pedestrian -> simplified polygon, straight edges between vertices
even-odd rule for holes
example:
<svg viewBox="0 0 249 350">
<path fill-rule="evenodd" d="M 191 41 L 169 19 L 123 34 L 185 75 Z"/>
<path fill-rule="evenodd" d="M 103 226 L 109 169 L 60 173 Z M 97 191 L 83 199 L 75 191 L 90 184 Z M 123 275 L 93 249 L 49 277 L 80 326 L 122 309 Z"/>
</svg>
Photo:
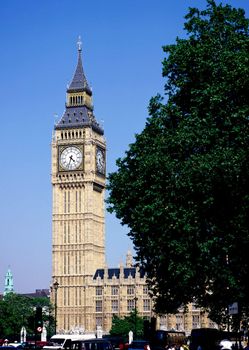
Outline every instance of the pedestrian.
<svg viewBox="0 0 249 350">
<path fill-rule="evenodd" d="M 247 342 L 246 347 L 245 345 L 244 350 L 249 350 L 249 342 Z"/>
</svg>

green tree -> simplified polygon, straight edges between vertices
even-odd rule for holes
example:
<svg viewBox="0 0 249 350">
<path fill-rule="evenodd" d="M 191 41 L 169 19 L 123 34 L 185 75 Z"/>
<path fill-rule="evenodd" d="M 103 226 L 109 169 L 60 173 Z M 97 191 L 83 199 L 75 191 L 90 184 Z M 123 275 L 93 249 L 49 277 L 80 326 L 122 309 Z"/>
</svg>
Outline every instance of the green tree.
<svg viewBox="0 0 249 350">
<path fill-rule="evenodd" d="M 158 95 L 152 98 L 149 105 L 149 117 L 143 130 L 126 152 L 125 157 L 117 160 L 118 171 L 110 174 L 108 187 L 110 194 L 108 199 L 109 211 L 114 212 L 121 222 L 129 227 L 129 236 L 133 240 L 139 264 L 146 271 L 151 292 L 156 302 L 155 309 L 160 313 L 175 312 L 180 305 L 186 305 L 193 300 L 202 307 L 210 310 L 210 316 L 219 323 L 226 316 L 227 306 L 234 301 L 238 302 L 243 312 L 248 314 L 249 296 L 248 276 L 249 272 L 249 105 L 249 38 L 248 31 L 249 21 L 245 18 L 244 9 L 235 9 L 228 5 L 216 4 L 215 0 L 208 0 L 205 11 L 190 7 L 185 23 L 186 39 L 177 38 L 175 44 L 164 46 L 165 58 L 163 62 L 163 75 L 165 79 L 165 97 Z"/>
<path fill-rule="evenodd" d="M 31 336 L 34 335 L 34 330 L 35 322 L 34 323 L 35 307 L 40 306 L 44 309 L 43 316 L 43 321 L 49 333 L 54 324 L 54 320 L 52 316 L 53 308 L 51 304 L 49 299 L 44 297 L 38 298 L 31 298 L 26 296 L 20 295 L 13 293 L 7 293 L 4 297 L 0 302 L 0 338 L 7 337 L 8 339 L 17 340 L 20 338 L 20 332 L 23 325 L 27 329 L 27 334 Z"/>
<path fill-rule="evenodd" d="M 129 315 L 123 318 L 117 317 L 119 316 L 114 315 L 112 321 L 112 327 L 109 333 L 113 336 L 118 336 L 122 337 L 125 342 L 128 338 L 129 331 L 133 331 L 133 338 L 142 338 L 143 336 L 143 318 L 138 315 L 137 310 L 133 309 L 135 310 L 131 311 Z"/>
</svg>

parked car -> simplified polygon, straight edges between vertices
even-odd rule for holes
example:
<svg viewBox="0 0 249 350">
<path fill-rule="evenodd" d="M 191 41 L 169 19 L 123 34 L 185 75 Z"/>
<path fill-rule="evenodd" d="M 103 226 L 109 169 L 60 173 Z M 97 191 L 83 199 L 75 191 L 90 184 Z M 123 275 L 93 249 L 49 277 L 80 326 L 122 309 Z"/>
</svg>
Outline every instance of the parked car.
<svg viewBox="0 0 249 350">
<path fill-rule="evenodd" d="M 52 336 L 50 340 L 47 344 L 43 346 L 43 350 L 58 350 L 69 349 L 73 340 L 85 340 L 94 338 L 94 333 L 84 333 L 86 334 L 74 335 L 66 335 L 60 334 Z"/>
<path fill-rule="evenodd" d="M 24 348 L 22 344 L 23 343 L 14 342 L 13 343 L 9 343 L 8 346 L 14 347 L 16 349 L 23 349 Z"/>
<path fill-rule="evenodd" d="M 107 340 L 103 339 L 93 338 L 95 339 L 83 340 L 76 340 L 72 341 L 70 346 L 70 350 L 113 350 L 113 348 L 111 342 Z"/>
<path fill-rule="evenodd" d="M 132 344 L 129 344 L 128 349 L 129 350 L 150 350 L 150 345 L 148 341 L 146 340 L 135 340 L 130 343 Z"/>
</svg>

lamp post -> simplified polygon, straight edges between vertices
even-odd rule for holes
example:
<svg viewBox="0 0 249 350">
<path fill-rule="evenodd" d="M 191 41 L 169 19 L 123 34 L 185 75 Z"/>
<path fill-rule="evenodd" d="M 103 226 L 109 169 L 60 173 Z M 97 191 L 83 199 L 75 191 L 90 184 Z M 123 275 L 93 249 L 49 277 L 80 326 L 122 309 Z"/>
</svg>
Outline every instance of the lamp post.
<svg viewBox="0 0 249 350">
<path fill-rule="evenodd" d="M 137 335 L 137 302 L 138 298 L 135 296 L 134 300 L 135 302 L 135 313 L 134 317 L 135 316 L 134 334 L 134 338 L 136 341 Z"/>
<path fill-rule="evenodd" d="M 56 280 L 53 284 L 54 291 L 55 295 L 55 335 L 57 331 L 57 292 L 59 285 L 59 284 Z"/>
</svg>

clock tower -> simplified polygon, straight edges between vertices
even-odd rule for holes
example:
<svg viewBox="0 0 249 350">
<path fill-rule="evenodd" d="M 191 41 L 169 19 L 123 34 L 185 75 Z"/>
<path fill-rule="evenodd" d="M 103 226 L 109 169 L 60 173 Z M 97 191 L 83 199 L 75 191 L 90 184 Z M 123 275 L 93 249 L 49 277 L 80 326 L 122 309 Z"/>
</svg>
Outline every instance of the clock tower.
<svg viewBox="0 0 249 350">
<path fill-rule="evenodd" d="M 57 332 L 74 328 L 80 328 L 86 330 L 90 329 L 92 311 L 89 285 L 96 270 L 105 266 L 104 200 L 105 188 L 105 171 L 106 146 L 103 129 L 96 120 L 93 110 L 92 93 L 87 81 L 83 70 L 81 53 L 83 48 L 79 39 L 78 46 L 78 61 L 73 78 L 67 89 L 65 111 L 61 118 L 54 128 L 52 143 L 52 174 L 51 178 L 53 198 L 52 213 L 52 274 L 53 282 L 57 287 L 53 291 L 52 295 L 56 310 L 56 324 Z"/>
</svg>

